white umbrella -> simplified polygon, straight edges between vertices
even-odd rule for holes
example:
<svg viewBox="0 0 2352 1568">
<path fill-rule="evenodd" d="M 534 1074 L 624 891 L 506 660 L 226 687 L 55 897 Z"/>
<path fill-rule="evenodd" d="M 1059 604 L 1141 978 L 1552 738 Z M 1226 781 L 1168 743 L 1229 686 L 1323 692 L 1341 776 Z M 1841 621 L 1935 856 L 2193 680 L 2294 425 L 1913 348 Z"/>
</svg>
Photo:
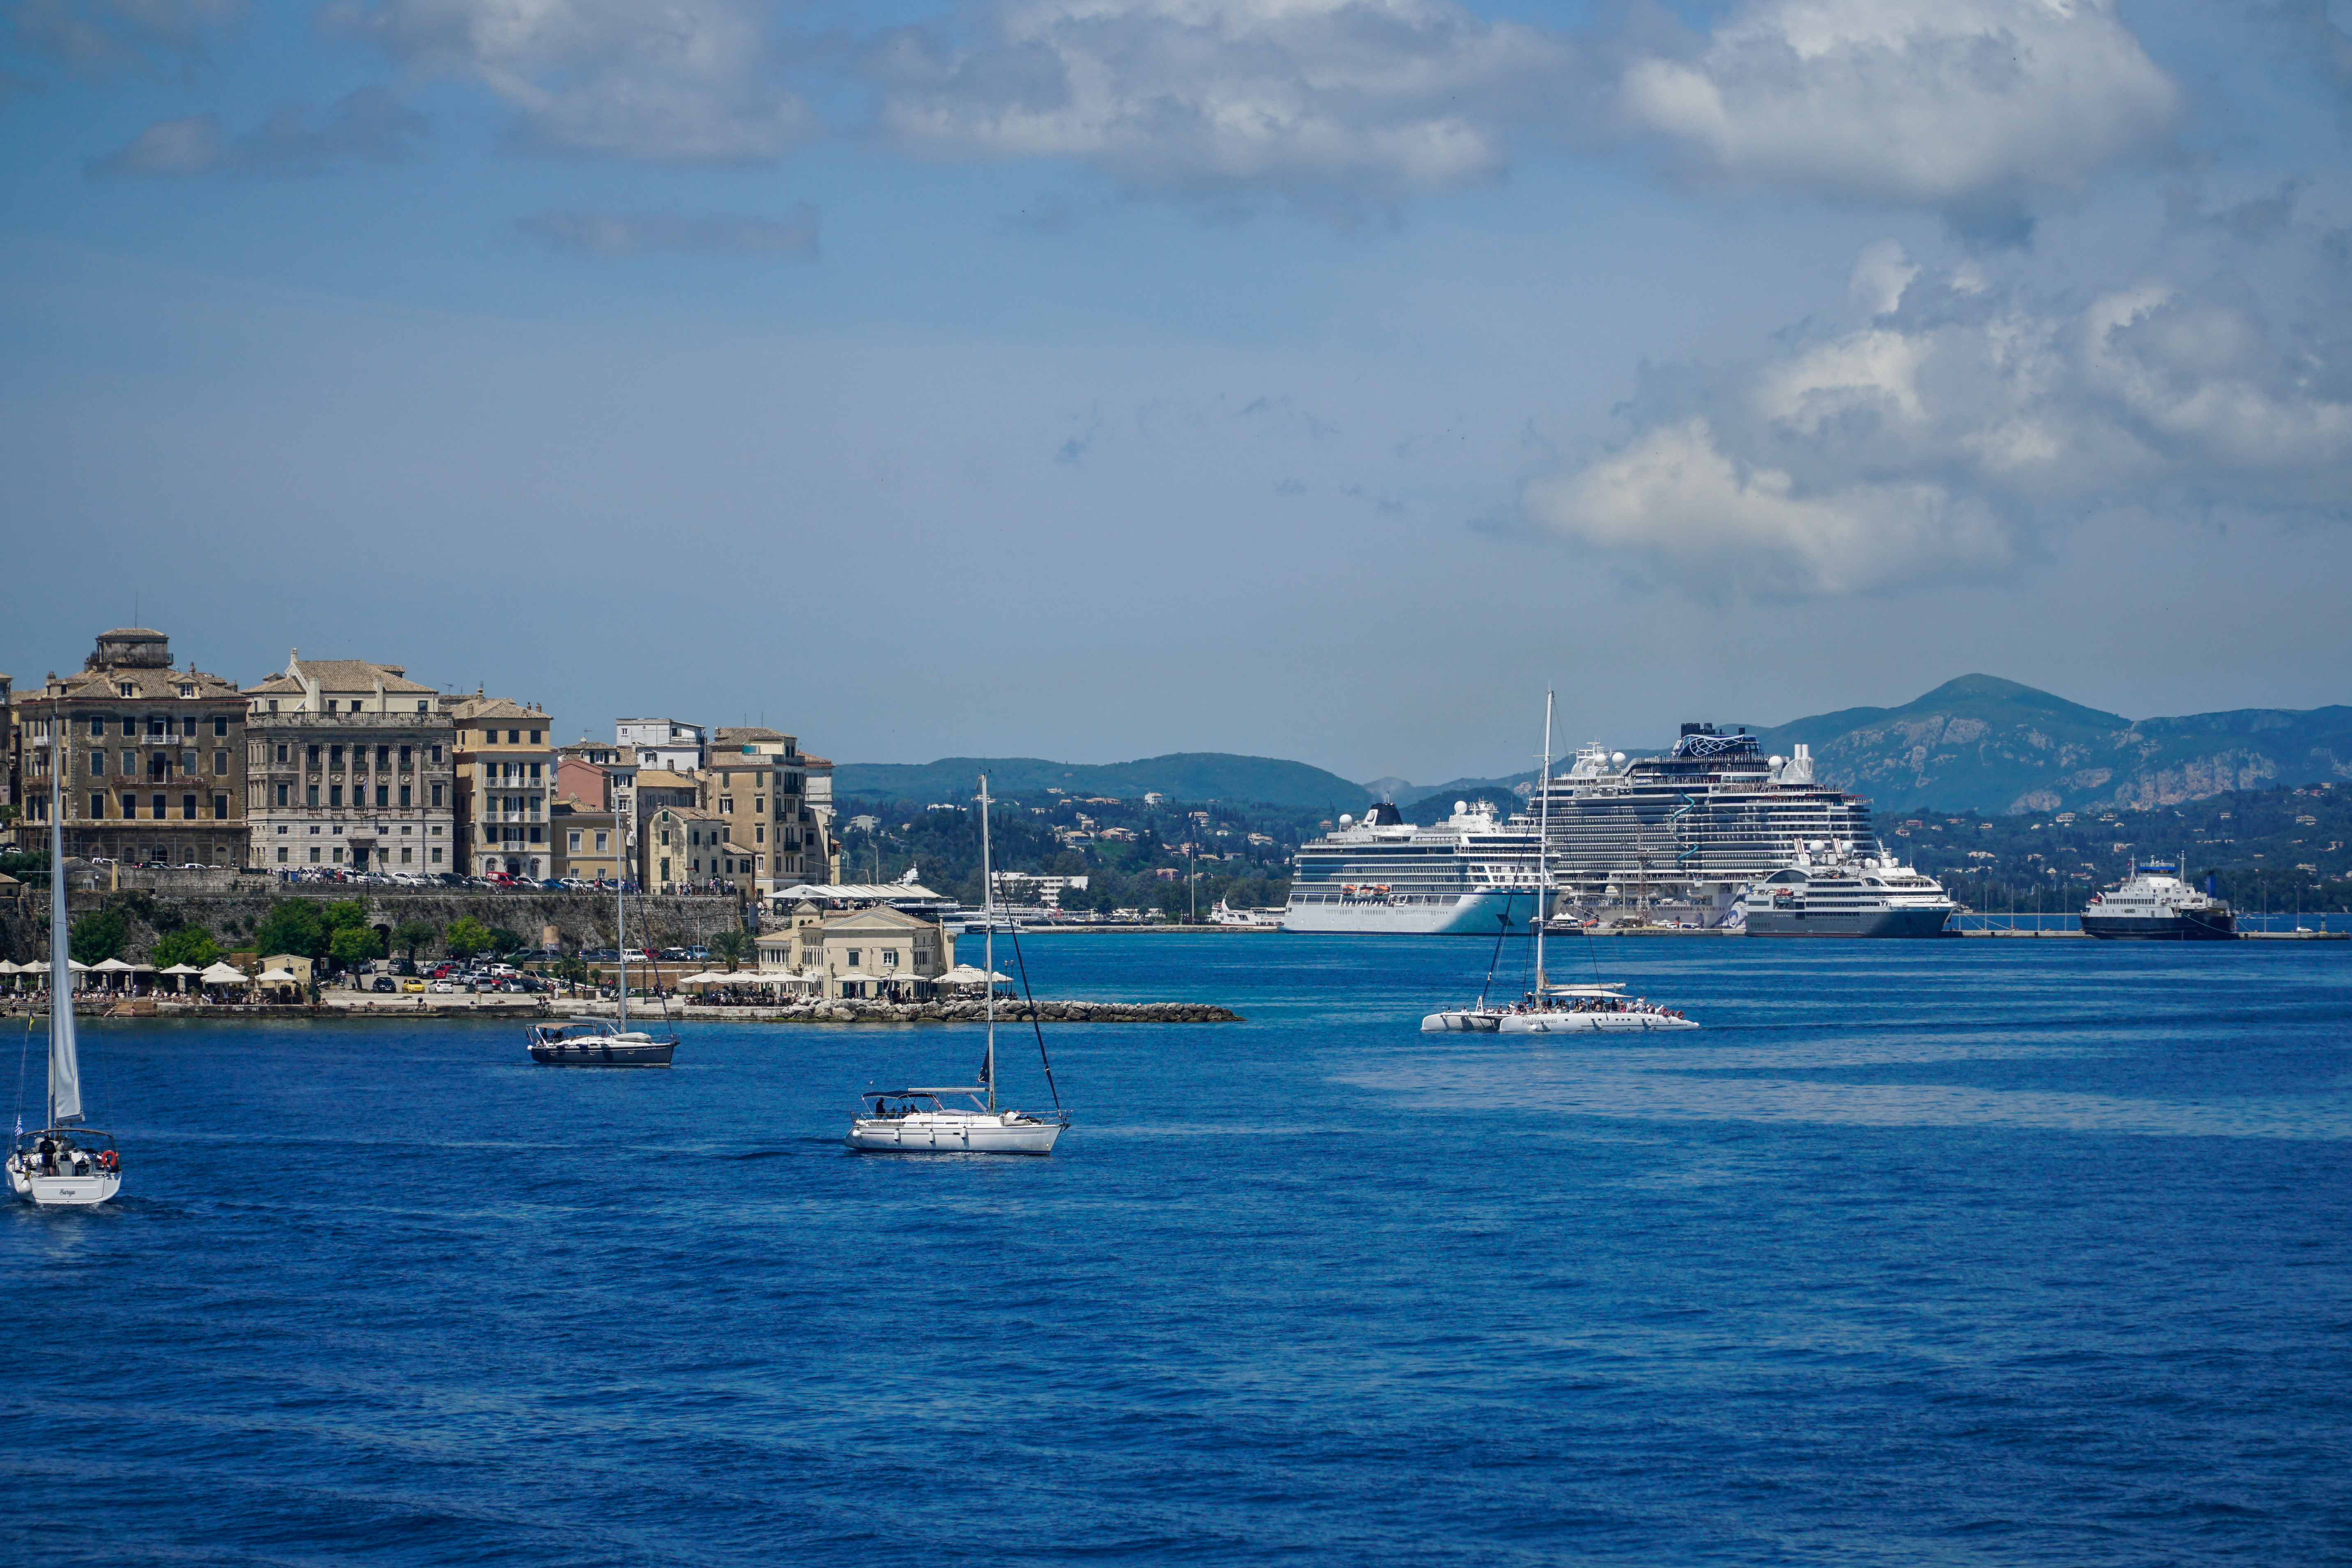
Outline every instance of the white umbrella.
<svg viewBox="0 0 2352 1568">
<path fill-rule="evenodd" d="M 734 976 L 716 971 L 705 971 L 680 978 L 676 984 L 681 985 L 697 985 L 724 983 L 732 980 Z"/>
<path fill-rule="evenodd" d="M 967 963 L 960 963 L 936 979 L 937 983 L 944 984 L 975 984 L 992 982 L 1005 982 L 1011 980 L 1009 975 L 983 970 Z"/>
<path fill-rule="evenodd" d="M 267 970 L 256 978 L 256 983 L 263 984 L 299 984 L 299 981 L 295 974 L 282 968 Z"/>
<path fill-rule="evenodd" d="M 89 973 L 92 966 L 69 958 L 68 966 L 69 971 L 73 973 Z"/>
<path fill-rule="evenodd" d="M 248 983 L 248 976 L 225 963 L 216 962 L 200 972 L 201 982 L 207 985 L 244 984 Z"/>
<path fill-rule="evenodd" d="M 111 957 L 93 966 L 95 971 L 104 973 L 131 973 L 134 967 L 118 958 Z"/>
<path fill-rule="evenodd" d="M 183 976 L 202 974 L 203 971 L 194 966 L 184 963 L 178 963 L 162 970 L 158 973 L 164 974 Z"/>
<path fill-rule="evenodd" d="M 19 966 L 12 961 L 0 959 L 0 974 L 12 975 L 20 973 L 22 969 L 29 966 Z"/>
</svg>

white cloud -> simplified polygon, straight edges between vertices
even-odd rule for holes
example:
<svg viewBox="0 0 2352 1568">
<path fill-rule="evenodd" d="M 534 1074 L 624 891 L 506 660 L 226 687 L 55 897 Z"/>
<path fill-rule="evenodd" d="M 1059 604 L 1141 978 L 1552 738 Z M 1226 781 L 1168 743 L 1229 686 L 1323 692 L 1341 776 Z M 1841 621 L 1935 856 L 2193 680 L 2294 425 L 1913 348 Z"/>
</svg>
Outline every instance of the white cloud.
<svg viewBox="0 0 2352 1568">
<path fill-rule="evenodd" d="M 787 216 L 774 217 L 733 213 L 626 215 L 583 211 L 545 212 L 522 221 L 522 228 L 558 248 L 598 256 L 629 256 L 659 253 L 813 258 L 818 251 L 818 215 L 814 206 L 801 203 Z"/>
<path fill-rule="evenodd" d="M 2091 509 L 2125 506 L 2148 514 L 2345 518 L 2352 475 L 2352 310 L 2340 302 L 2331 321 L 2275 333 L 2246 286 L 2224 273 L 2192 289 L 2156 279 L 2067 308 L 1961 276 L 1920 273 L 1864 327 L 1813 342 L 1728 377 L 1679 370 L 1654 375 L 1624 445 L 1571 472 L 1538 479 L 1522 494 L 1528 518 L 1617 561 L 1634 575 L 1707 594 L 1836 595 L 2007 570 Z M 1901 274 L 1908 263 L 1881 249 L 1864 270 L 1874 278 Z"/>
<path fill-rule="evenodd" d="M 1972 230 L 2015 232 L 2032 197 L 2078 191 L 2096 170 L 2163 144 L 2180 95 L 2116 15 L 2111 0 L 1757 0 L 1685 58 L 1641 57 L 1623 72 L 1622 108 L 1634 127 L 1665 138 L 1690 169 L 1727 183 L 1801 189 L 1840 199 L 1930 205 Z"/>
<path fill-rule="evenodd" d="M 103 73 L 121 67 L 181 63 L 202 53 L 208 37 L 244 14 L 244 0 L 18 0 L 0 9 L 0 22 L 26 49 L 79 69 Z"/>
<path fill-rule="evenodd" d="M 355 90 L 315 118 L 300 107 L 282 109 L 252 132 L 234 139 L 226 134 L 215 117 L 207 114 L 170 119 L 152 124 L 122 148 L 87 165 L 93 177 L 184 177 L 213 174 L 304 174 L 350 163 L 394 162 L 408 155 L 425 132 L 425 121 L 379 88 Z"/>
<path fill-rule="evenodd" d="M 1379 205 L 1495 178 L 1507 163 L 1504 127 L 1557 81 L 1569 58 L 1564 44 L 1518 24 L 1488 22 L 1444 0 L 1015 0 L 982 13 L 964 34 L 936 26 L 894 32 L 871 55 L 884 133 L 902 150 L 931 157 L 1060 157 L 1087 161 L 1136 189 L 1196 196 L 1271 189 L 1313 207 L 1360 200 Z"/>
<path fill-rule="evenodd" d="M 780 62 L 761 9 L 746 0 L 382 0 L 374 5 L 342 4 L 331 14 L 335 26 L 368 37 L 413 70 L 470 77 L 493 92 L 514 114 L 513 142 L 529 150 L 678 164 L 771 162 L 815 132 L 815 119 L 802 100 L 780 80 Z"/>
</svg>

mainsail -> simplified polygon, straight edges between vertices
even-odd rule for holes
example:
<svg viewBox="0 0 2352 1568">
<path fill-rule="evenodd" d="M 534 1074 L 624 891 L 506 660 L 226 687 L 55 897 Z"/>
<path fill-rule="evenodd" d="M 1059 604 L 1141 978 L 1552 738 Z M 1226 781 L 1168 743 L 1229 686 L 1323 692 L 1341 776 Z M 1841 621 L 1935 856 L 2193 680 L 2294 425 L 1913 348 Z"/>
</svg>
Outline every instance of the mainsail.
<svg viewBox="0 0 2352 1568">
<path fill-rule="evenodd" d="M 49 1126 L 79 1121 L 82 1113 L 74 1016 L 70 950 L 62 834 L 62 718 L 51 718 L 52 732 L 49 876 L 51 893 L 51 930 L 50 1027 L 48 1058 Z"/>
</svg>

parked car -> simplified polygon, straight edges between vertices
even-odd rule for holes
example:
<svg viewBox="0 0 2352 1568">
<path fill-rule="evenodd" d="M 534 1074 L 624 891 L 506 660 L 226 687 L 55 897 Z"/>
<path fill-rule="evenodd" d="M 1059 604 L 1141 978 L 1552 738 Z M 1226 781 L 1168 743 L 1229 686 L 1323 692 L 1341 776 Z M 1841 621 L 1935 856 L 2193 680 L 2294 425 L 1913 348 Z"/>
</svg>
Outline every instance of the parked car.
<svg viewBox="0 0 2352 1568">
<path fill-rule="evenodd" d="M 401 991 L 405 994 L 421 994 L 426 990 L 426 983 L 420 979 L 409 979 L 401 983 Z"/>
<path fill-rule="evenodd" d="M 437 979 L 431 983 L 429 989 L 433 994 L 454 994 L 460 988 L 448 979 Z"/>
<path fill-rule="evenodd" d="M 370 988 L 373 992 L 380 994 L 395 994 L 399 988 L 398 984 L 394 977 L 388 974 L 375 976 Z"/>
</svg>

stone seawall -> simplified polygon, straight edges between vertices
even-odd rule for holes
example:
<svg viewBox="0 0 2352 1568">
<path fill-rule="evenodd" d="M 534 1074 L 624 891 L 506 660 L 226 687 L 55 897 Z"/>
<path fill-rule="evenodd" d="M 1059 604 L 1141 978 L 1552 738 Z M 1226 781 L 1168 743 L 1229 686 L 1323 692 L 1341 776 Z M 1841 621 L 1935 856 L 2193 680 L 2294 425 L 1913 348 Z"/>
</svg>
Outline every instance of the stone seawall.
<svg viewBox="0 0 2352 1568">
<path fill-rule="evenodd" d="M 545 997 L 400 995 L 331 993 L 320 1006 L 192 1005 L 170 998 L 110 1006 L 94 1000 L 89 1016 L 234 1022 L 258 1016 L 345 1021 L 370 1017 L 396 1023 L 450 1018 L 478 1020 L 613 1016 L 612 1003 L 549 1002 Z M 666 1015 L 658 1002 L 632 1002 L 631 1024 L 658 1027 L 665 1017 L 671 1022 L 842 1024 L 979 1023 L 984 1016 L 982 1003 L 891 1003 L 844 999 L 783 1005 L 716 1006 L 670 1004 Z M 1044 1000 L 1034 1005 L 1039 1023 L 1186 1023 L 1242 1021 L 1242 1016 L 1220 1005 Z M 998 1008 L 999 1024 L 1018 1026 L 1032 1018 L 1027 1005 L 1014 1004 Z M 0 1016 L 18 1016 L 31 1010 L 26 1002 L 0 1004 Z"/>
<path fill-rule="evenodd" d="M 391 889 L 312 884 L 286 888 L 245 878 L 246 886 L 235 891 L 172 893 L 141 889 L 68 891 L 68 910 L 74 919 L 113 903 L 129 916 L 130 933 L 123 956 L 142 963 L 160 931 L 189 921 L 204 925 L 227 951 L 242 949 L 277 899 L 322 903 L 357 898 L 368 904 L 368 923 L 388 932 L 413 916 L 443 930 L 462 916 L 470 916 L 487 927 L 506 927 L 536 946 L 545 926 L 553 925 L 566 949 L 614 946 L 614 903 L 610 894 Z M 632 896 L 626 911 L 631 945 L 658 947 L 704 945 L 721 930 L 740 928 L 740 905 L 731 897 Z M 15 900 L 0 900 L 0 956 L 23 963 L 47 952 L 47 896 L 45 889 L 26 888 Z M 418 958 L 445 956 L 437 942 L 419 949 Z"/>
</svg>

